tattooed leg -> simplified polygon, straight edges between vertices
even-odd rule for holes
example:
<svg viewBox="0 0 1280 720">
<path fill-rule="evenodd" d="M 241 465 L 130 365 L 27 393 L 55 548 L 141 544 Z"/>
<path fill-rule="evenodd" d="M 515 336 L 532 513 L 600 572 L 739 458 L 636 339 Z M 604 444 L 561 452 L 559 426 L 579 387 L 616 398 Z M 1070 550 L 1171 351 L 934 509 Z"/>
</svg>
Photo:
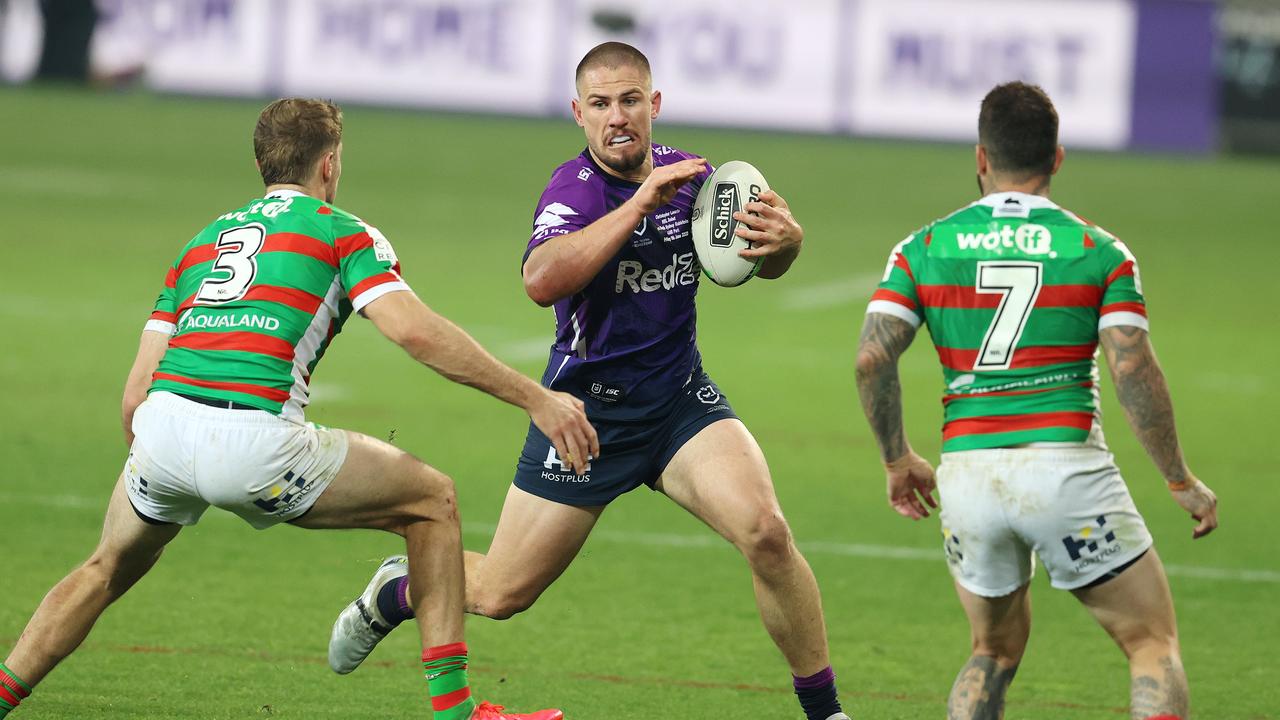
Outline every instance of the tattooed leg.
<svg viewBox="0 0 1280 720">
<path fill-rule="evenodd" d="M 1187 717 L 1189 710 L 1187 679 L 1181 663 L 1174 611 L 1165 573 L 1154 547 L 1117 577 L 1099 586 L 1072 591 L 1125 653 L 1129 661 L 1131 678 L 1131 718 L 1142 720 L 1155 716 Z"/>
<path fill-rule="evenodd" d="M 1006 693 L 1021 660 L 1029 638 L 1031 619 L 1029 585 L 1024 585 L 1004 597 L 990 598 L 977 595 L 956 583 L 956 591 L 970 623 L 972 640 L 972 655 L 957 676 L 948 700 L 948 720 L 999 720 L 1003 717 Z"/>
<path fill-rule="evenodd" d="M 1189 695 L 1185 673 L 1177 655 L 1159 652 L 1147 658 L 1136 652 L 1131 658 L 1131 720 L 1144 720 L 1157 716 L 1173 716 L 1186 719 L 1189 711 Z"/>
<path fill-rule="evenodd" d="M 994 657 L 974 655 L 961 670 L 955 681 L 948 700 L 948 720 L 999 720 L 1003 718 L 1005 695 L 1008 687 L 1017 671 L 1018 664 L 1002 668 Z"/>
</svg>

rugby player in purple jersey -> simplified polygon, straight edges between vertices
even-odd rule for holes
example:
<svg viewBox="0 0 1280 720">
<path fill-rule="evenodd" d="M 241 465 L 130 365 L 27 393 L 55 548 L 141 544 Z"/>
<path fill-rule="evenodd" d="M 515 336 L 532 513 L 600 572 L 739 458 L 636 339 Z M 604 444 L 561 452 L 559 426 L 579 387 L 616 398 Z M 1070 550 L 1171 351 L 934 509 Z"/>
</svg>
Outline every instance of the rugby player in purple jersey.
<svg viewBox="0 0 1280 720">
<path fill-rule="evenodd" d="M 695 301 L 700 273 L 689 230 L 696 193 L 711 170 L 702 157 L 651 142 L 652 122 L 661 111 L 661 93 L 652 90 L 649 60 L 632 46 L 609 41 L 588 52 L 577 67 L 573 116 L 587 136 L 588 148 L 555 170 L 535 209 L 533 232 L 522 263 L 524 286 L 532 301 L 555 308 L 557 331 L 542 384 L 581 398 L 599 435 L 600 456 L 590 457 L 585 447 L 571 447 L 562 456 L 543 433 L 531 426 L 488 554 L 466 553 L 467 610 L 501 620 L 529 608 L 576 556 L 605 507 L 617 497 L 644 484 L 668 496 L 740 549 L 750 568 L 762 622 L 792 669 L 794 688 L 809 720 L 847 720 L 837 698 L 818 586 L 783 517 L 762 451 L 704 368 L 696 342 Z M 385 568 L 337 619 L 330 647 L 330 665 L 340 674 L 356 669 L 390 627 L 410 617 L 404 581 Z M 804 233 L 781 196 L 769 190 L 739 213 L 737 234 L 755 244 L 743 256 L 764 258 L 759 276 L 772 279 L 784 275 L 800 252 Z"/>
</svg>

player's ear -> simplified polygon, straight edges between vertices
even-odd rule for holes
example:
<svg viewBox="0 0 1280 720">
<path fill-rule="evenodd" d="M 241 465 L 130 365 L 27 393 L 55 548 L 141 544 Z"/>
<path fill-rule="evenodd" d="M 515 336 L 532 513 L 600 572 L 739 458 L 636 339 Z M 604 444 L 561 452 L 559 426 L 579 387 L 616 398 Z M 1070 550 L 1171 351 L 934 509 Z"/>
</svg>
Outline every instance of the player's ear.
<svg viewBox="0 0 1280 720">
<path fill-rule="evenodd" d="M 580 127 L 585 127 L 583 117 L 582 106 L 577 98 L 573 98 L 571 101 L 571 108 L 576 124 Z"/>
<path fill-rule="evenodd" d="M 976 173 L 980 176 L 986 175 L 989 171 L 989 163 L 985 147 L 980 144 L 975 146 Z"/>
<path fill-rule="evenodd" d="M 1060 145 L 1056 148 L 1054 162 L 1050 174 L 1052 175 L 1058 172 L 1065 158 L 1065 150 L 1064 146 Z"/>
<path fill-rule="evenodd" d="M 655 119 L 659 116 L 662 98 L 660 91 L 653 91 L 651 98 L 651 119 Z"/>
</svg>

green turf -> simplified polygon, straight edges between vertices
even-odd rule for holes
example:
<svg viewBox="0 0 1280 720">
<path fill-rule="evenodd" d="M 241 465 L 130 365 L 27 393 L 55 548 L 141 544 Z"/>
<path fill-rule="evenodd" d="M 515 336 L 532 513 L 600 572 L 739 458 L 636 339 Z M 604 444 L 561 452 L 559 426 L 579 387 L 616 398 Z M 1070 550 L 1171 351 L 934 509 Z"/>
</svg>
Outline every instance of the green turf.
<svg viewBox="0 0 1280 720">
<path fill-rule="evenodd" d="M 0 308 L 7 339 L 0 354 L 0 534 L 6 591 L 0 604 L 0 653 L 10 646 L 46 590 L 91 550 L 123 454 L 118 398 L 142 324 L 176 251 L 207 221 L 259 192 L 249 137 L 259 103 L 2 88 L 0 170 L 4 280 Z M 768 454 L 782 503 L 823 587 L 833 655 L 847 707 L 856 718 L 940 718 L 953 676 L 967 656 L 967 630 L 942 561 L 869 557 L 837 552 L 832 543 L 938 549 L 937 520 L 913 524 L 887 510 L 873 444 L 853 398 L 852 357 L 863 304 L 892 244 L 915 227 L 974 198 L 972 152 L 963 147 L 659 127 L 658 140 L 724 159 L 750 159 L 788 200 L 807 231 L 806 252 L 786 279 L 729 290 L 703 284 L 699 338 L 708 366 Z M 1227 578 L 1171 577 L 1197 718 L 1277 718 L 1274 650 L 1280 637 L 1273 528 L 1278 506 L 1274 460 L 1280 334 L 1271 303 L 1279 255 L 1273 226 L 1280 165 L 1241 159 L 1194 159 L 1070 153 L 1054 198 L 1122 236 L 1141 259 L 1155 342 L 1170 381 L 1191 466 L 1220 494 L 1223 527 L 1199 542 L 1122 421 L 1107 387 L 1110 440 L 1167 564 L 1232 571 Z M 83 648 L 52 675 L 13 718 L 311 718 L 428 717 L 413 632 L 398 632 L 357 673 L 337 678 L 323 664 L 329 623 L 397 539 L 370 532 L 312 533 L 286 527 L 258 534 L 233 517 L 213 511 L 175 541 L 158 567 L 102 619 Z M 506 623 L 469 619 L 476 692 L 516 707 L 560 704 L 572 720 L 737 717 L 798 719 L 784 664 L 757 621 L 744 562 L 660 496 L 639 490 L 615 503 L 575 564 L 532 610 Z M 349 108 L 341 203 L 380 227 L 395 244 L 409 280 L 426 300 L 530 375 L 540 373 L 539 342 L 549 343 L 553 315 L 525 298 L 517 274 L 535 200 L 552 168 L 578 151 L 584 140 L 571 122 L 443 116 Z M 457 478 L 469 548 L 485 548 L 526 428 L 521 413 L 417 368 L 363 322 L 353 321 L 320 368 L 311 418 L 395 440 Z M 1075 602 L 1036 578 L 1033 642 L 1009 696 L 1009 718 L 1124 718 L 1125 659 Z M 909 435 L 921 453 L 937 458 L 941 382 L 934 355 L 922 338 L 903 361 Z M 653 536 L 691 538 L 684 546 L 658 544 Z M 1240 581 L 1238 571 L 1264 571 L 1255 582 Z"/>
</svg>

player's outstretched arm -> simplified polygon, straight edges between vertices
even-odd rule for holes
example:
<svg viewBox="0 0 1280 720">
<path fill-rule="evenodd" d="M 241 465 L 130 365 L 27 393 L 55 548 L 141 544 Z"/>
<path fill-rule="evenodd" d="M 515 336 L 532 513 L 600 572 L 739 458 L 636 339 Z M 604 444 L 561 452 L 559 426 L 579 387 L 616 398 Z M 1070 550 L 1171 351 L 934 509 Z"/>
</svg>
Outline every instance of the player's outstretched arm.
<svg viewBox="0 0 1280 720">
<path fill-rule="evenodd" d="M 1101 329 L 1099 337 L 1116 389 L 1117 395 L 1131 427 L 1164 478 L 1177 502 L 1199 522 L 1192 534 L 1196 539 L 1217 528 L 1217 499 L 1213 492 L 1197 479 L 1186 464 L 1177 435 L 1171 398 L 1165 377 L 1156 358 L 1146 330 L 1132 326 L 1115 326 Z"/>
<path fill-rule="evenodd" d="M 167 349 L 170 335 L 152 330 L 143 330 L 136 356 L 127 378 L 122 400 L 122 423 L 127 446 L 132 446 L 133 441 L 132 420 L 137 407 L 145 400 L 154 374 Z"/>
<path fill-rule="evenodd" d="M 749 203 L 733 217 L 741 222 L 735 232 L 736 235 L 754 243 L 753 247 L 739 252 L 740 256 L 746 258 L 766 257 L 756 276 L 767 279 L 775 279 L 786 273 L 800 253 L 804 235 L 803 229 L 793 216 L 786 201 L 773 190 L 760 193 L 758 201 Z"/>
<path fill-rule="evenodd" d="M 524 264 L 523 275 L 526 292 L 539 306 L 548 306 L 585 288 L 604 266 L 622 247 L 645 216 L 671 200 L 679 189 L 702 173 L 707 165 L 705 159 L 697 158 L 655 168 L 632 197 L 609 213 L 582 229 L 547 241 L 535 248 Z"/>
<path fill-rule="evenodd" d="M 903 516 L 918 520 L 929 515 L 926 505 L 936 508 L 937 504 L 932 495 L 935 485 L 933 467 L 911 449 L 906 437 L 902 417 L 901 391 L 897 361 L 913 340 L 916 330 L 912 325 L 892 315 L 872 311 L 866 315 L 857 353 L 856 366 L 857 385 L 862 407 L 877 441 L 886 472 L 888 499 L 893 509 Z"/>
<path fill-rule="evenodd" d="M 430 309 L 413 292 L 401 291 L 386 294 L 365 305 L 362 312 L 384 335 L 407 351 L 412 357 L 450 380 L 479 389 L 497 398 L 526 410 L 535 424 L 553 443 L 562 457 L 570 463 L 579 474 L 585 472 L 590 458 L 600 456 L 597 434 L 586 418 L 584 403 L 570 395 L 551 391 L 497 360 L 462 329 Z"/>
</svg>

